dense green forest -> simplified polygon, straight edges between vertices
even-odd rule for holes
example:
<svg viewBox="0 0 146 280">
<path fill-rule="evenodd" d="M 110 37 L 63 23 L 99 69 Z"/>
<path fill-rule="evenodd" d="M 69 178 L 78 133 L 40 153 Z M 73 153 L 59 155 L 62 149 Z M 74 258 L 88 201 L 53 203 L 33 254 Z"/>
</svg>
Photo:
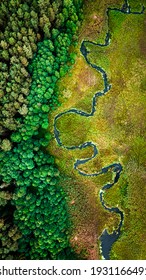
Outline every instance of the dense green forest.
<svg viewBox="0 0 146 280">
<path fill-rule="evenodd" d="M 1 149 L 0 156 L 0 178 L 1 182 L 0 201 L 0 259 L 59 259 L 72 258 L 73 254 L 68 241 L 68 233 L 69 223 L 64 192 L 59 185 L 59 172 L 54 163 L 54 158 L 47 153 L 45 148 L 48 144 L 51 136 L 47 129 L 49 125 L 48 112 L 55 109 L 59 104 L 58 99 L 58 92 L 56 84 L 57 80 L 66 73 L 74 62 L 74 54 L 68 51 L 71 44 L 75 44 L 77 37 L 77 33 L 82 16 L 82 1 L 70 0 L 58 1 L 40 0 L 29 1 L 17 0 L 10 0 L 0 2 L 0 37 L 1 41 L 0 46 L 0 67 L 1 71 L 0 94 L 1 100 L 0 115 L 0 129 L 1 139 L 0 145 Z"/>
<path fill-rule="evenodd" d="M 77 146 L 91 140 L 96 144 L 99 153 L 95 158 L 81 166 L 81 171 L 88 173 L 94 173 L 115 162 L 120 162 L 123 167 L 119 181 L 109 190 L 105 192 L 104 197 L 107 207 L 118 207 L 124 212 L 124 221 L 119 239 L 114 243 L 110 252 L 110 259 L 144 259 L 146 254 L 145 200 L 146 192 L 146 147 L 145 142 L 146 120 L 146 112 L 145 108 L 146 100 L 146 72 L 145 68 L 146 56 L 145 29 L 146 31 L 145 10 L 140 16 L 132 13 L 141 13 L 143 6 L 146 6 L 146 0 L 137 1 L 133 0 L 54 0 L 0 0 L 0 157 L 0 260 L 13 260 L 38 259 L 43 260 L 102 259 L 99 238 L 105 228 L 111 234 L 119 224 L 119 215 L 105 210 L 100 201 L 99 194 L 102 187 L 113 180 L 113 174 L 110 170 L 106 174 L 95 177 L 81 176 L 73 167 L 77 159 L 85 159 L 93 156 L 93 147 L 67 150 L 57 144 L 54 134 L 54 120 L 57 115 L 72 108 L 90 113 L 92 100 L 95 92 L 103 90 L 103 80 L 100 72 L 89 66 L 80 51 L 81 43 L 85 40 L 88 61 L 94 65 L 102 67 L 106 73 L 112 88 L 104 98 L 99 98 L 94 116 L 90 118 L 85 118 L 78 114 L 66 114 L 56 122 L 63 144 L 67 146 Z M 121 13 L 116 9 L 122 9 L 123 5 L 130 4 L 131 14 Z M 105 43 L 106 33 L 110 31 L 110 43 L 107 49 L 100 46 Z M 107 13 L 109 6 L 112 10 Z"/>
</svg>

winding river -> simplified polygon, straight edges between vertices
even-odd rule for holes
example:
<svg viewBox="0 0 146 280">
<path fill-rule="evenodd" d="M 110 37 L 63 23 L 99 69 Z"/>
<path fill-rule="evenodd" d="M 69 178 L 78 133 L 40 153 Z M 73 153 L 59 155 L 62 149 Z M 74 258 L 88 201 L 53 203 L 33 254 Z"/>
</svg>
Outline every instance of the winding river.
<svg viewBox="0 0 146 280">
<path fill-rule="evenodd" d="M 105 210 L 116 213 L 120 216 L 120 222 L 118 226 L 118 229 L 114 230 L 110 235 L 106 229 L 103 231 L 99 239 L 101 244 L 100 247 L 102 257 L 107 260 L 110 259 L 110 251 L 113 244 L 118 238 L 121 232 L 121 228 L 123 224 L 124 218 L 124 213 L 117 207 L 113 207 L 109 208 L 106 204 L 104 200 L 104 192 L 109 189 L 119 181 L 120 175 L 122 171 L 122 165 L 119 163 L 113 163 L 109 165 L 104 167 L 100 170 L 95 173 L 88 174 L 81 170 L 80 171 L 80 166 L 86 163 L 94 158 L 98 155 L 98 150 L 96 146 L 93 142 L 86 142 L 78 146 L 66 146 L 62 143 L 59 130 L 57 128 L 57 120 L 67 114 L 77 114 L 88 118 L 93 116 L 96 110 L 96 105 L 97 99 L 103 96 L 110 90 L 111 86 L 108 81 L 107 73 L 100 67 L 96 65 L 91 63 L 88 59 L 88 55 L 89 51 L 86 48 L 85 44 L 88 43 L 103 47 L 104 47 L 110 44 L 110 34 L 108 31 L 105 40 L 105 44 L 98 44 L 94 42 L 84 40 L 81 45 L 80 49 L 81 53 L 86 61 L 91 67 L 100 72 L 104 83 L 104 87 L 103 91 L 98 92 L 94 95 L 92 99 L 91 112 L 89 113 L 79 110 L 75 108 L 72 108 L 66 111 L 62 112 L 55 116 L 54 121 L 54 132 L 55 138 L 58 144 L 64 148 L 68 150 L 73 150 L 77 149 L 81 150 L 87 147 L 93 147 L 93 153 L 91 157 L 83 159 L 77 159 L 74 164 L 74 168 L 80 175 L 85 176 L 96 176 L 107 173 L 109 171 L 113 172 L 114 176 L 113 182 L 107 184 L 102 187 L 99 194 L 101 203 Z M 109 11 L 112 10 L 118 11 L 127 14 L 133 13 L 134 14 L 142 14 L 144 11 L 144 6 L 141 12 L 131 12 L 130 6 L 126 0 L 122 8 L 123 9 L 111 8 L 107 8 L 107 16 L 109 16 Z"/>
</svg>

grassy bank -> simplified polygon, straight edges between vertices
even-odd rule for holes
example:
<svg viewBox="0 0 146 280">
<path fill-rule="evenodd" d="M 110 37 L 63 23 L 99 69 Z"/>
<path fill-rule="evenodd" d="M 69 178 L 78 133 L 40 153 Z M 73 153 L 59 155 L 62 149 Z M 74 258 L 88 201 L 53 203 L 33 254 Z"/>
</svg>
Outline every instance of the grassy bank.
<svg viewBox="0 0 146 280">
<path fill-rule="evenodd" d="M 111 206 L 117 206 L 125 212 L 124 225 L 121 236 L 118 241 L 114 244 L 111 254 L 111 258 L 116 259 L 140 259 L 144 258 L 146 251 L 146 246 L 143 246 L 145 219 L 144 195 L 146 191 L 145 182 L 146 175 L 143 167 L 146 161 L 145 134 L 145 120 L 146 112 L 144 108 L 145 100 L 146 83 L 145 76 L 145 38 L 144 34 L 145 28 L 145 15 L 126 15 L 119 12 L 110 11 L 109 16 L 109 27 L 111 35 L 111 44 L 107 47 L 103 48 L 94 46 L 89 43 L 86 46 L 90 52 L 88 59 L 93 63 L 103 68 L 108 74 L 109 81 L 112 85 L 112 89 L 108 92 L 106 96 L 98 99 L 97 104 L 96 112 L 93 117 L 87 119 L 73 114 L 67 114 L 58 120 L 57 126 L 61 134 L 61 139 L 64 145 L 72 146 L 81 144 L 87 141 L 93 141 L 97 146 L 99 150 L 99 155 L 91 162 L 85 164 L 81 169 L 89 173 L 96 172 L 101 168 L 114 162 L 121 162 L 124 169 L 118 184 L 105 193 L 106 203 Z M 53 138 L 48 148 L 50 153 L 55 156 L 58 168 L 64 173 L 64 177 L 61 182 L 67 195 L 69 212 L 73 225 L 71 231 L 72 232 L 71 243 L 74 248 L 84 256 L 89 259 L 95 259 L 99 258 L 98 239 L 105 226 L 111 232 L 117 225 L 119 221 L 119 217 L 104 210 L 99 201 L 99 190 L 107 181 L 111 180 L 111 174 L 94 178 L 88 178 L 80 176 L 73 168 L 73 163 L 78 159 L 89 157 L 93 153 L 92 148 L 88 148 L 83 150 L 68 151 L 59 147 L 56 142 Z M 68 74 L 60 80 L 59 85 L 60 99 L 61 105 L 56 111 L 49 116 L 50 120 L 50 130 L 53 134 L 53 122 L 55 115 L 71 108 L 77 108 L 87 112 L 91 112 L 91 100 L 95 92 L 103 90 L 103 83 L 101 75 L 87 64 L 79 51 L 82 40 L 86 39 L 98 42 L 103 42 L 107 28 L 107 19 L 106 10 L 108 6 L 121 8 L 123 2 L 120 1 L 114 5 L 114 1 L 108 1 L 99 3 L 99 1 L 85 1 L 84 10 L 85 19 L 80 30 L 79 42 L 75 49 L 77 55 L 75 64 Z M 138 249 L 134 248 L 136 243 Z M 132 10 L 136 10 L 135 5 Z"/>
</svg>

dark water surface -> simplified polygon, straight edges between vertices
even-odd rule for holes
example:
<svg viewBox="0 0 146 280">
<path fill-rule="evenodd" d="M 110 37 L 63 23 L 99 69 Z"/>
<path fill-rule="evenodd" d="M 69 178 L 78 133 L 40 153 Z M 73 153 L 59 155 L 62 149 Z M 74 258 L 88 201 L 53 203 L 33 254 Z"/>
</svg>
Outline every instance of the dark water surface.
<svg viewBox="0 0 146 280">
<path fill-rule="evenodd" d="M 108 81 L 107 73 L 100 67 L 89 62 L 88 57 L 89 51 L 87 50 L 85 45 L 89 43 L 95 45 L 102 47 L 108 46 L 110 43 L 110 33 L 108 32 L 106 36 L 104 44 L 98 44 L 94 42 L 84 40 L 81 45 L 80 49 L 81 53 L 86 61 L 91 67 L 100 72 L 104 83 L 104 87 L 103 91 L 100 91 L 95 94 L 92 99 L 91 112 L 89 113 L 79 110 L 75 108 L 72 108 L 66 111 L 60 113 L 55 117 L 54 122 L 54 132 L 55 138 L 58 144 L 64 148 L 68 150 L 83 149 L 87 147 L 93 147 L 93 154 L 91 157 L 83 159 L 77 159 L 74 165 L 74 169 L 76 169 L 78 173 L 84 176 L 97 176 L 101 174 L 105 174 L 109 171 L 114 172 L 114 178 L 112 183 L 108 183 L 101 188 L 100 193 L 100 200 L 102 205 L 106 210 L 110 212 L 117 213 L 120 217 L 120 222 L 117 229 L 113 231 L 110 235 L 106 229 L 105 229 L 100 237 L 101 246 L 100 246 L 102 257 L 107 260 L 111 259 L 110 258 L 110 251 L 113 244 L 119 237 L 121 232 L 121 228 L 124 220 L 124 215 L 122 211 L 117 207 L 113 207 L 109 208 L 104 201 L 104 192 L 118 182 L 120 175 L 122 171 L 122 165 L 119 163 L 113 163 L 103 168 L 95 173 L 88 174 L 80 170 L 80 166 L 86 163 L 94 158 L 98 155 L 98 150 L 96 146 L 93 142 L 86 142 L 78 146 L 66 146 L 61 142 L 59 129 L 58 131 L 57 126 L 57 120 L 64 115 L 72 113 L 80 115 L 88 118 L 89 117 L 93 116 L 96 110 L 96 103 L 97 99 L 103 96 L 110 90 L 111 86 Z M 131 12 L 131 9 L 127 2 L 126 0 L 121 10 L 116 8 L 107 8 L 107 16 L 109 16 L 109 11 L 112 10 L 123 13 L 128 14 L 132 13 L 133 14 L 143 14 L 144 10 L 144 6 L 141 12 Z"/>
</svg>

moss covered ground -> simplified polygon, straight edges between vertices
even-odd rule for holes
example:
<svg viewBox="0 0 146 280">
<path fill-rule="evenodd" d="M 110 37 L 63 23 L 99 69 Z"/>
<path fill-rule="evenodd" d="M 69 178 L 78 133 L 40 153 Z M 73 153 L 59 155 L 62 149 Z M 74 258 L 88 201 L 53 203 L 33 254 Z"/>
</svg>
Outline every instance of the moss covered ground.
<svg viewBox="0 0 146 280">
<path fill-rule="evenodd" d="M 84 20 L 80 30 L 78 45 L 74 49 L 77 55 L 75 64 L 68 74 L 60 80 L 58 84 L 60 95 L 60 100 L 61 106 L 49 116 L 50 122 L 50 130 L 53 134 L 53 123 L 55 115 L 71 108 L 77 108 L 87 112 L 91 112 L 91 100 L 95 92 L 103 90 L 103 82 L 100 74 L 86 63 L 80 52 L 80 46 L 83 39 L 90 40 L 96 42 L 103 42 L 108 26 L 111 36 L 111 44 L 105 48 L 86 43 L 86 47 L 90 52 L 88 56 L 89 61 L 103 68 L 106 72 L 112 88 L 104 97 L 98 98 L 97 103 L 96 111 L 93 117 L 86 118 L 71 113 L 65 115 L 57 121 L 57 127 L 59 130 L 63 144 L 67 146 L 78 145 L 88 141 L 94 142 L 97 146 L 99 153 L 95 159 L 85 164 L 81 168 L 88 173 L 96 172 L 103 167 L 114 162 L 120 162 L 123 166 L 123 171 L 119 181 L 114 187 L 106 192 L 105 197 L 107 205 L 112 206 L 117 206 L 124 211 L 124 224 L 120 238 L 113 246 L 111 253 L 111 259 L 145 259 L 146 251 L 145 237 L 146 233 L 145 220 L 146 209 L 145 205 L 146 185 L 146 175 L 145 171 L 146 157 L 145 133 L 146 129 L 146 111 L 145 107 L 146 103 L 146 72 L 145 68 L 146 56 L 146 37 L 144 36 L 146 28 L 146 15 L 126 14 L 115 11 L 109 11 L 109 18 L 107 18 L 106 11 L 107 7 L 116 7 L 121 8 L 123 1 L 109 1 L 85 1 L 84 8 Z M 83 150 L 77 150 L 72 151 L 66 150 L 59 146 L 53 137 L 48 148 L 49 152 L 55 156 L 57 165 L 64 175 L 61 180 L 61 184 L 65 190 L 68 203 L 68 209 L 72 223 L 70 242 L 82 258 L 93 259 L 99 259 L 99 243 L 98 238 L 106 227 L 110 232 L 119 225 L 119 216 L 108 212 L 103 209 L 99 200 L 99 191 L 106 182 L 111 180 L 112 173 L 93 178 L 80 176 L 73 168 L 74 162 L 78 159 L 89 157 L 92 155 L 93 151 L 91 147 Z M 129 1 L 132 11 L 141 11 L 141 5 L 133 1 Z"/>
</svg>

